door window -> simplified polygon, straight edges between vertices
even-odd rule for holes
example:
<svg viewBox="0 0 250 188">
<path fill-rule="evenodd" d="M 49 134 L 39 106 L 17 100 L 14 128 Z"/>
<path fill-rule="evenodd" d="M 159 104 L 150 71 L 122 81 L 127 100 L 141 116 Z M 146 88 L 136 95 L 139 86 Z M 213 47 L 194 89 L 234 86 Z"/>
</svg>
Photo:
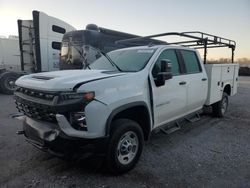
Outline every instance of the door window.
<svg viewBox="0 0 250 188">
<path fill-rule="evenodd" d="M 169 49 L 168 50 L 164 50 L 160 55 L 157 60 L 153 68 L 152 73 L 153 77 L 156 78 L 158 73 L 160 72 L 160 64 L 162 59 L 166 59 L 171 61 L 172 65 L 172 72 L 173 76 L 175 75 L 179 75 L 180 73 L 180 69 L 177 57 L 175 51 L 176 50 Z"/>
</svg>

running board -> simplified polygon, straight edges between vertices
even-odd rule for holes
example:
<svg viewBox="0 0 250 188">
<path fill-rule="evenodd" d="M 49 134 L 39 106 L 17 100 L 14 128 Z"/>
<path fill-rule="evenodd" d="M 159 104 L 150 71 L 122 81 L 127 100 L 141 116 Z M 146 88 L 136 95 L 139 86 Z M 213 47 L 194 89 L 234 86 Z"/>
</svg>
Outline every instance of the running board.
<svg viewBox="0 0 250 188">
<path fill-rule="evenodd" d="M 189 122 L 192 123 L 199 121 L 201 119 L 199 113 L 196 113 L 194 117 L 190 118 L 187 117 L 185 118 L 184 119 Z"/>
<path fill-rule="evenodd" d="M 155 130 L 156 133 L 160 131 L 165 134 L 170 134 L 180 129 L 181 129 L 182 126 L 189 123 L 193 123 L 199 121 L 201 118 L 199 114 L 200 111 L 197 112 L 192 114 L 184 117 L 185 118 L 181 118 L 172 122 L 168 123 L 167 124 L 160 127 Z"/>
<path fill-rule="evenodd" d="M 174 125 L 174 126 L 169 127 L 165 128 L 160 128 L 161 131 L 166 134 L 170 134 L 180 129 L 181 129 L 181 128 L 180 124 L 176 121 Z"/>
</svg>

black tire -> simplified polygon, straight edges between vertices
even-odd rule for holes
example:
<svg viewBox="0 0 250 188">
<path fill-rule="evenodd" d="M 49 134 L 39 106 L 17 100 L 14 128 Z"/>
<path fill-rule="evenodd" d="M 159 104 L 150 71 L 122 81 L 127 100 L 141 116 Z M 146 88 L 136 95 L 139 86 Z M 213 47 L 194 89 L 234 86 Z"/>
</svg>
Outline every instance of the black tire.
<svg viewBox="0 0 250 188">
<path fill-rule="evenodd" d="M 2 93 L 10 95 L 13 94 L 13 93 L 16 88 L 15 82 L 20 76 L 19 74 L 12 72 L 5 72 L 1 74 L 0 79 L 0 90 Z"/>
<path fill-rule="evenodd" d="M 106 158 L 107 166 L 110 171 L 115 174 L 119 174 L 124 173 L 134 168 L 134 167 L 138 161 L 142 152 L 144 144 L 143 132 L 141 128 L 138 124 L 137 122 L 127 119 L 116 119 L 112 124 L 112 128 L 113 128 L 111 132 L 107 155 Z M 128 154 L 128 157 L 126 157 L 126 154 Z"/>
<path fill-rule="evenodd" d="M 229 101 L 228 98 L 228 94 L 224 92 L 223 93 L 221 101 L 218 102 L 212 105 L 212 111 L 214 116 L 217 117 L 224 117 L 225 114 L 227 110 Z"/>
</svg>

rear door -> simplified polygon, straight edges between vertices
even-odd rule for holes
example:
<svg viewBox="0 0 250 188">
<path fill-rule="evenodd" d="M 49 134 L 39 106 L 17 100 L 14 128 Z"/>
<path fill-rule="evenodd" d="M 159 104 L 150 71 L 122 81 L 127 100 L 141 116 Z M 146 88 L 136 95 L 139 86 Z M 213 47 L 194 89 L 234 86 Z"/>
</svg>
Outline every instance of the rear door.
<svg viewBox="0 0 250 188">
<path fill-rule="evenodd" d="M 200 61 L 195 51 L 191 50 L 180 50 L 178 51 L 182 58 L 183 63 L 185 68 L 187 92 L 187 109 L 188 113 L 189 113 L 193 112 L 202 108 L 204 104 L 207 97 L 207 93 L 208 83 L 207 76 L 204 68 L 203 70 Z"/>
<path fill-rule="evenodd" d="M 185 77 L 182 73 L 181 66 L 180 66 L 176 51 L 175 49 L 166 49 L 161 52 L 154 65 L 151 72 L 151 75 L 154 81 L 151 82 L 152 84 L 153 106 L 154 110 L 154 121 L 155 127 L 165 124 L 185 114 L 186 113 L 187 97 L 187 87 L 185 83 L 186 82 Z M 165 82 L 165 85 L 161 86 L 156 86 L 155 82 L 157 73 L 160 71 L 160 65 L 161 59 L 167 59 L 171 61 L 172 65 L 172 71 L 173 77 Z"/>
</svg>

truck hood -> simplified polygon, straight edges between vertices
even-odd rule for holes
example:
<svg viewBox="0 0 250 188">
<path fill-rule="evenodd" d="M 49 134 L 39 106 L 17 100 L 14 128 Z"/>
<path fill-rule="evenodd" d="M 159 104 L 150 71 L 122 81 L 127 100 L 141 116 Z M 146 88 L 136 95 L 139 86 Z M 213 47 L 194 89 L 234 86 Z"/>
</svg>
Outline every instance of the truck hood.
<svg viewBox="0 0 250 188">
<path fill-rule="evenodd" d="M 124 75 L 125 73 L 111 71 L 97 70 L 64 70 L 66 71 L 61 71 L 47 72 L 34 74 L 26 75 L 21 77 L 16 81 L 16 85 L 20 87 L 23 87 L 37 90 L 56 91 L 72 91 L 74 87 L 78 84 L 80 84 L 93 81 L 95 80 L 99 80 L 112 77 Z"/>
</svg>

